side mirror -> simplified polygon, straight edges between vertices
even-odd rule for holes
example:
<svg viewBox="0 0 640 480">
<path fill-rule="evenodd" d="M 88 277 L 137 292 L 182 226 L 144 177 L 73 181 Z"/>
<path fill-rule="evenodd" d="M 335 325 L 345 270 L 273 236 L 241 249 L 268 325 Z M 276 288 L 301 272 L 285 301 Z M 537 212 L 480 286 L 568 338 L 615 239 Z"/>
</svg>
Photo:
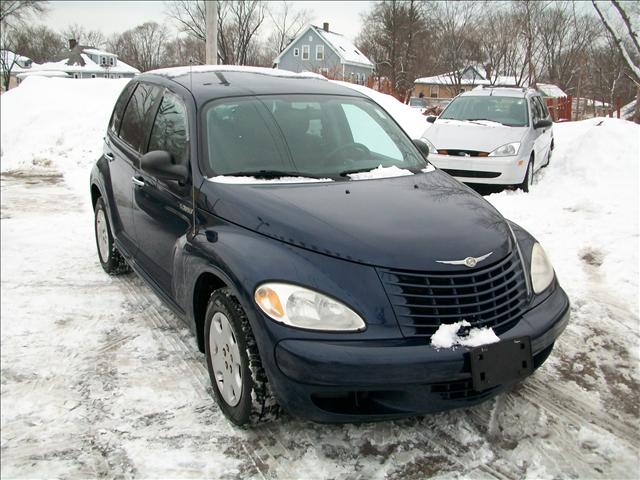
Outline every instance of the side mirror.
<svg viewBox="0 0 640 480">
<path fill-rule="evenodd" d="M 547 119 L 542 119 L 535 122 L 533 127 L 535 128 L 533 129 L 546 128 L 552 126 L 552 121 Z"/>
<path fill-rule="evenodd" d="M 429 147 L 426 142 L 420 139 L 412 139 L 413 143 L 418 149 L 421 153 L 424 159 L 427 160 L 429 153 Z"/>
<path fill-rule="evenodd" d="M 434 123 L 436 121 L 437 117 L 438 116 L 430 115 L 426 117 L 426 121 L 429 123 Z"/>
<path fill-rule="evenodd" d="M 178 165 L 173 163 L 172 155 L 168 152 L 163 150 L 155 150 L 146 153 L 141 157 L 140 164 L 142 170 L 152 176 L 162 180 L 169 180 L 181 182 L 187 182 L 189 175 L 188 168 L 183 165 Z"/>
</svg>

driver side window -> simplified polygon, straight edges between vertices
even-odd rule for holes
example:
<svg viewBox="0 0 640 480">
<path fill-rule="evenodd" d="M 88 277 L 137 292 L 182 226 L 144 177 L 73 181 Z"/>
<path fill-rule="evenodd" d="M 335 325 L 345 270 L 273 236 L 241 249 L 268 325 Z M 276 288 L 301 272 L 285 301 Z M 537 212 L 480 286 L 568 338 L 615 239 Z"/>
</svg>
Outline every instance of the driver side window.
<svg viewBox="0 0 640 480">
<path fill-rule="evenodd" d="M 169 152 L 172 156 L 175 164 L 180 164 L 187 165 L 189 157 L 188 147 L 189 147 L 188 127 L 186 115 L 186 109 L 183 103 L 173 94 L 166 92 L 163 98 L 158 111 L 152 128 L 148 151 L 157 150 L 164 150 Z"/>
<path fill-rule="evenodd" d="M 404 161 L 403 155 L 396 145 L 382 127 L 373 119 L 369 113 L 355 105 L 351 104 L 343 104 L 342 107 L 351 131 L 353 142 L 365 145 L 372 151 L 378 154 L 392 158 L 395 160 Z"/>
</svg>

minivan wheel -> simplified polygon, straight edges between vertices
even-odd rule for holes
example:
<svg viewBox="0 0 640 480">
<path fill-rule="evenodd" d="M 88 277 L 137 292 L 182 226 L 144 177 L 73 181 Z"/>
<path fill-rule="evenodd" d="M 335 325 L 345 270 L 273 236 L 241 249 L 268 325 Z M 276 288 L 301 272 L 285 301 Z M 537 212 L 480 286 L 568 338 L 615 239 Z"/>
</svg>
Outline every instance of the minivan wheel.
<svg viewBox="0 0 640 480">
<path fill-rule="evenodd" d="M 95 217 L 94 224 L 97 249 L 98 249 L 98 255 L 101 265 L 105 272 L 111 275 L 117 275 L 129 272 L 130 267 L 115 246 L 112 234 L 110 230 L 106 209 L 102 198 L 98 198 L 94 210 Z"/>
<path fill-rule="evenodd" d="M 533 180 L 533 167 L 534 169 L 533 159 L 531 159 L 528 164 L 527 168 L 523 182 L 518 187 L 526 193 L 530 192 L 531 187 Z"/>
<path fill-rule="evenodd" d="M 226 287 L 212 292 L 206 313 L 204 334 L 207 365 L 216 401 L 226 417 L 238 426 L 253 425 L 272 420 L 279 414 L 279 406 L 270 389 L 253 334 L 245 313 L 238 301 Z"/>
</svg>

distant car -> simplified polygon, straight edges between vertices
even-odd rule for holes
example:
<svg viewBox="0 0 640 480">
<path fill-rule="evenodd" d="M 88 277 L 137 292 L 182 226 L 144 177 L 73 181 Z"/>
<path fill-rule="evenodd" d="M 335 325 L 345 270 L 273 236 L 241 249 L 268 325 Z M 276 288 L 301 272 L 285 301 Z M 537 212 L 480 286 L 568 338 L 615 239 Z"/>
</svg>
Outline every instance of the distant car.
<svg viewBox="0 0 640 480">
<path fill-rule="evenodd" d="M 411 140 L 389 114 L 360 92 L 317 78 L 302 78 L 277 70 L 206 66 L 193 73 L 190 68 L 167 69 L 140 74 L 126 86 L 116 103 L 105 137 L 104 150 L 90 174 L 98 257 L 104 270 L 111 275 L 133 270 L 190 326 L 206 359 L 214 395 L 223 413 L 235 424 L 254 424 L 273 417 L 280 405 L 293 414 L 321 421 L 349 422 L 400 417 L 471 405 L 488 399 L 529 375 L 544 362 L 570 318 L 570 304 L 543 249 L 528 232 L 506 219 L 479 195 L 427 163 L 425 143 Z M 448 347 L 432 340 L 440 330 L 467 338 L 493 330 L 493 341 Z M 167 384 L 167 395 L 180 386 Z"/>
<path fill-rule="evenodd" d="M 552 122 L 549 112 L 539 93 L 529 89 L 500 87 L 479 89 L 461 94 L 452 101 L 439 117 L 426 117 L 433 125 L 422 135 L 430 150 L 429 161 L 462 182 L 518 186 L 526 192 L 530 191 L 534 173 L 549 163 L 554 144 Z"/>
</svg>

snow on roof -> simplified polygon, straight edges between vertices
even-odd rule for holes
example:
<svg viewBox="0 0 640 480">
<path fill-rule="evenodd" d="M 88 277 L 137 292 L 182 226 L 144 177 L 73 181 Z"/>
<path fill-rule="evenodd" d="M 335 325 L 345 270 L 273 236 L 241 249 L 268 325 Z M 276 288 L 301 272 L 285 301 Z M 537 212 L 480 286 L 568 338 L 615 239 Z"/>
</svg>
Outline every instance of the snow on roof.
<svg viewBox="0 0 640 480">
<path fill-rule="evenodd" d="M 450 85 L 457 85 L 456 77 L 454 72 L 450 72 L 435 76 L 419 78 L 414 81 L 415 84 L 427 84 Z M 490 81 L 476 77 L 477 78 L 460 78 L 460 85 L 489 85 Z"/>
<path fill-rule="evenodd" d="M 102 74 L 108 73 L 113 74 L 136 74 L 141 73 L 137 69 L 120 60 L 118 60 L 116 65 L 107 67 L 101 66 L 94 62 L 88 55 L 83 53 L 81 56 L 86 65 L 75 64 L 71 65 L 67 65 L 68 57 L 57 62 L 49 62 L 38 65 L 34 65 L 31 69 L 31 71 L 42 70 L 53 70 L 73 73 L 78 72 Z"/>
<path fill-rule="evenodd" d="M 544 96 L 549 97 L 557 98 L 562 97 L 566 97 L 567 95 L 561 88 L 556 85 L 552 84 L 536 83 L 537 90 L 541 92 Z"/>
<path fill-rule="evenodd" d="M 29 57 L 23 56 L 15 53 L 9 50 L 0 50 L 0 56 L 2 61 L 0 63 L 0 70 L 4 71 L 6 65 L 11 68 L 11 73 L 17 73 L 27 71 L 29 71 L 31 67 L 27 66 L 26 69 L 19 64 L 29 62 L 32 60 Z M 38 64 L 32 63 L 33 66 Z"/>
<path fill-rule="evenodd" d="M 326 31 L 323 29 L 315 26 L 311 26 L 336 52 L 346 63 L 358 64 L 370 67 L 374 66 L 372 62 L 361 52 L 357 48 L 355 45 L 342 35 L 334 32 Z"/>
<path fill-rule="evenodd" d="M 93 55 L 101 55 L 112 56 L 116 56 L 116 54 L 104 51 L 99 49 L 93 48 L 84 48 L 82 53 L 85 53 Z"/>
<path fill-rule="evenodd" d="M 23 70 L 22 73 L 18 73 L 16 76 L 17 78 L 22 79 L 29 77 L 35 76 L 50 77 L 61 77 L 66 78 L 70 77 L 70 74 L 66 72 L 57 70 Z"/>
<path fill-rule="evenodd" d="M 176 77 L 192 73 L 225 72 L 237 72 L 256 73 L 266 75 L 281 77 L 312 78 L 325 80 L 327 79 L 323 76 L 313 72 L 304 72 L 298 73 L 286 70 L 262 67 L 231 65 L 197 65 L 193 66 L 183 66 L 158 69 L 149 71 L 144 73 L 163 75 L 170 77 Z"/>
</svg>

